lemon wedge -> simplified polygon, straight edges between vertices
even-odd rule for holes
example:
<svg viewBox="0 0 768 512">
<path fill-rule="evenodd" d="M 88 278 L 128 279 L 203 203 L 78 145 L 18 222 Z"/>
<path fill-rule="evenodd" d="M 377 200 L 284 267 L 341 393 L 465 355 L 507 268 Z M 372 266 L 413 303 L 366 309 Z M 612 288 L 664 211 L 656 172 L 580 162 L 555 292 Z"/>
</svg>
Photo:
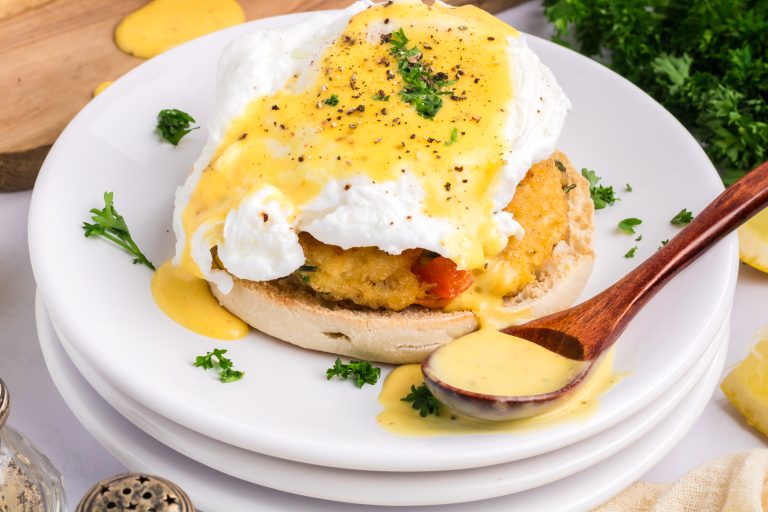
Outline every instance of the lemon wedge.
<svg viewBox="0 0 768 512">
<path fill-rule="evenodd" d="M 720 385 L 721 389 L 734 406 L 745 418 L 747 423 L 768 437 L 768 328 L 763 328 L 759 334 L 760 340 L 752 349 L 749 355 L 730 372 Z"/>
<path fill-rule="evenodd" d="M 739 245 L 739 256 L 741 261 L 763 272 L 768 273 L 768 209 L 764 209 L 738 229 Z"/>
</svg>

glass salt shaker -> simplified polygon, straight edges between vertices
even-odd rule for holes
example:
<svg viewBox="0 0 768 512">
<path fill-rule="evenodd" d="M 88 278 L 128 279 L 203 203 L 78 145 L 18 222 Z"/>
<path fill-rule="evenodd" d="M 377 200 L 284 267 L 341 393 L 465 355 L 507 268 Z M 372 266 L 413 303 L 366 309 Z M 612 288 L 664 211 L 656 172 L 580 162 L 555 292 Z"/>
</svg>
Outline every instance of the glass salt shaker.
<svg viewBox="0 0 768 512">
<path fill-rule="evenodd" d="M 10 405 L 9 394 L 4 382 L 0 378 L 0 512 L 66 512 L 67 510 L 61 475 L 46 456 L 41 453 L 28 439 L 5 423 L 9 413 Z"/>
</svg>

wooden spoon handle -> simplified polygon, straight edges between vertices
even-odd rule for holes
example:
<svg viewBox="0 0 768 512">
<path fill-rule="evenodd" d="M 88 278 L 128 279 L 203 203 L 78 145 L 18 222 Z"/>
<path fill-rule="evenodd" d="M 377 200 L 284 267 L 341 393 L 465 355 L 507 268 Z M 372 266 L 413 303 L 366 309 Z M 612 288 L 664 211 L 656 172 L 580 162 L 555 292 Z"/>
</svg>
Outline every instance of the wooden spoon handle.
<svg viewBox="0 0 768 512">
<path fill-rule="evenodd" d="M 766 161 L 723 192 L 694 218 L 692 222 L 655 254 L 615 284 L 590 301 L 598 301 L 602 304 L 603 314 L 612 318 L 606 328 L 612 332 L 601 341 L 595 339 L 595 346 L 589 348 L 598 354 L 617 339 L 628 323 L 644 305 L 652 297 L 674 276 L 702 254 L 716 242 L 734 230 L 768 205 L 768 163 Z"/>
</svg>

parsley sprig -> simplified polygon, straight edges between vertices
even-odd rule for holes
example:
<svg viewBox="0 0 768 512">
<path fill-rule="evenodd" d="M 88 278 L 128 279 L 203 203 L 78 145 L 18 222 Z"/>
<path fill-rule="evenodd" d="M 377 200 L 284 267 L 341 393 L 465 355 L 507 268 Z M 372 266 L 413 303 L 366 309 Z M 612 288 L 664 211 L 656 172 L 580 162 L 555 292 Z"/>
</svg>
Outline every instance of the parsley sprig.
<svg viewBox="0 0 768 512">
<path fill-rule="evenodd" d="M 183 137 L 199 127 L 190 127 L 192 123 L 195 123 L 195 119 L 187 113 L 177 109 L 164 109 L 159 112 L 157 118 L 157 130 L 164 139 L 173 145 L 177 145 Z"/>
<path fill-rule="evenodd" d="M 418 387 L 411 385 L 411 392 L 406 396 L 400 399 L 401 401 L 410 402 L 413 409 L 418 410 L 421 417 L 425 417 L 431 414 L 432 415 L 439 416 L 440 412 L 440 404 L 425 384 L 422 384 Z"/>
<path fill-rule="evenodd" d="M 121 248 L 134 257 L 133 264 L 142 264 L 155 271 L 155 267 L 140 250 L 132 238 L 124 218 L 118 213 L 113 203 L 113 192 L 104 192 L 104 198 L 105 204 L 104 208 L 100 210 L 96 208 L 89 210 L 92 215 L 91 219 L 93 223 L 84 222 L 82 227 L 85 233 L 85 237 L 100 237 L 109 241 Z"/>
<path fill-rule="evenodd" d="M 427 119 L 433 119 L 444 103 L 441 96 L 450 94 L 454 91 L 445 89 L 456 82 L 448 79 L 448 75 L 442 72 L 434 73 L 430 67 L 423 62 L 423 55 L 417 46 L 408 47 L 409 40 L 402 28 L 390 33 L 389 41 L 391 45 L 390 52 L 397 62 L 397 67 L 405 85 L 399 93 L 402 100 L 407 103 L 413 105 L 419 115 Z"/>
<path fill-rule="evenodd" d="M 686 225 L 690 223 L 694 218 L 692 212 L 684 208 L 680 212 L 675 215 L 670 221 L 671 224 L 676 225 Z"/>
<path fill-rule="evenodd" d="M 596 175 L 595 171 L 584 168 L 582 170 L 582 175 L 589 183 L 590 195 L 593 201 L 595 209 L 601 209 L 614 204 L 618 199 L 612 186 L 605 187 L 597 184 L 602 179 Z"/>
<path fill-rule="evenodd" d="M 381 375 L 381 369 L 372 365 L 369 361 L 363 361 L 351 360 L 348 364 L 342 363 L 341 359 L 337 358 L 333 366 L 326 370 L 326 377 L 329 380 L 336 376 L 343 380 L 350 379 L 354 379 L 356 387 L 361 388 L 365 384 L 375 385 Z"/>
<path fill-rule="evenodd" d="M 242 379 L 245 373 L 244 371 L 235 370 L 232 361 L 224 356 L 228 350 L 215 348 L 214 350 L 196 358 L 193 366 L 203 368 L 204 370 L 216 368 L 219 372 L 219 380 L 224 383 L 233 382 Z"/>
</svg>

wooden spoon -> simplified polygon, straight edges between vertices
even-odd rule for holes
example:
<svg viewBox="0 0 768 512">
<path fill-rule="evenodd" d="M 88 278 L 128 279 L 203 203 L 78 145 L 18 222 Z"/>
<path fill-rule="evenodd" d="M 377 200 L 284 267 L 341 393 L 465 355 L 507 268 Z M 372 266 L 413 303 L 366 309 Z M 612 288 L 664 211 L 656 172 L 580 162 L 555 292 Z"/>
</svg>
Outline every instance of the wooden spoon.
<svg viewBox="0 0 768 512">
<path fill-rule="evenodd" d="M 651 257 L 619 281 L 596 296 L 574 307 L 524 324 L 503 329 L 504 333 L 526 339 L 566 357 L 586 362 L 583 371 L 575 375 L 572 381 L 561 389 L 545 394 L 526 396 L 501 396 L 480 394 L 457 388 L 437 378 L 429 365 L 431 356 L 426 359 L 422 366 L 425 382 L 437 399 L 461 414 L 487 420 L 508 420 L 540 414 L 558 405 L 581 383 L 599 358 L 616 340 L 639 311 L 668 281 L 718 241 L 768 205 L 768 161 L 756 168 L 718 196 L 684 229 Z"/>
</svg>

